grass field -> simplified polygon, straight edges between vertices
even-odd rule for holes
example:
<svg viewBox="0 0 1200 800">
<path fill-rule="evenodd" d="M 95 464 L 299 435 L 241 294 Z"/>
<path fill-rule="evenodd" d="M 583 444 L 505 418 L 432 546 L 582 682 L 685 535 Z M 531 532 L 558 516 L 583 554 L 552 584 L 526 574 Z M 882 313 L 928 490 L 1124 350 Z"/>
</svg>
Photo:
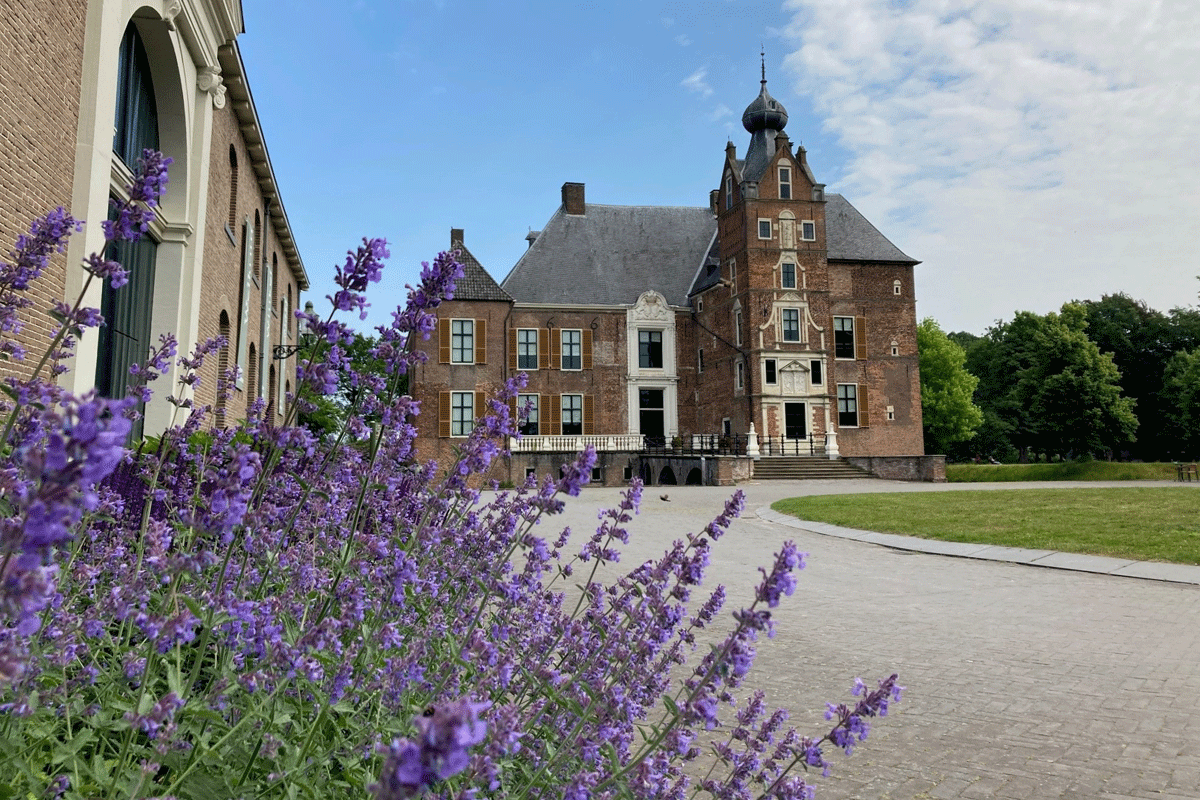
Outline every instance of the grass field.
<svg viewBox="0 0 1200 800">
<path fill-rule="evenodd" d="M 1175 480 L 1177 476 L 1176 466 L 1172 463 L 1141 463 L 1094 461 L 1073 461 L 1069 462 L 1028 464 L 948 464 L 945 469 L 948 482 L 1003 482 L 1026 481 L 1083 480 L 1091 481 L 1104 480 Z"/>
<path fill-rule="evenodd" d="M 1200 490 L 1181 486 L 1061 489 L 1036 489 L 839 495 L 795 498 L 778 501 L 772 507 L 777 511 L 804 519 L 860 529 L 896 533 L 931 539 L 1050 550 L 1153 561 L 1200 565 Z"/>
</svg>

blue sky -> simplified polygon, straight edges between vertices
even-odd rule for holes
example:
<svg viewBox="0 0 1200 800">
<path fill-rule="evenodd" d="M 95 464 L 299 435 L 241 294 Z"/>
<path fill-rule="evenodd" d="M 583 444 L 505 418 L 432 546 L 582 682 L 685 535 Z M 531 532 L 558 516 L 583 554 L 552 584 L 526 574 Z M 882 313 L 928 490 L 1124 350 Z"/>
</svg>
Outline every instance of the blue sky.
<svg viewBox="0 0 1200 800">
<path fill-rule="evenodd" d="M 899 247 L 924 263 L 917 267 L 918 316 L 934 316 L 945 329 L 977 332 L 1020 309 L 1047 312 L 1067 301 L 1123 291 L 1161 310 L 1196 302 L 1200 224 L 1200 83 L 1200 8 L 1190 0 L 795 0 L 787 2 L 459 2 L 350 0 L 331 14 L 328 2 L 244 2 L 246 32 L 239 41 L 283 199 L 314 288 L 309 295 L 320 308 L 334 264 L 364 236 L 385 236 L 392 245 L 389 273 L 373 293 L 370 325 L 385 322 L 422 262 L 448 246 L 450 228 L 464 228 L 466 246 L 499 281 L 526 248 L 525 233 L 540 228 L 558 207 L 562 182 L 585 182 L 589 203 L 702 206 L 719 180 L 724 146 L 730 136 L 743 154 L 748 141 L 739 116 L 758 91 L 760 45 L 766 49 L 768 87 L 789 111 L 788 134 L 806 147 L 816 178 L 847 197 Z"/>
</svg>

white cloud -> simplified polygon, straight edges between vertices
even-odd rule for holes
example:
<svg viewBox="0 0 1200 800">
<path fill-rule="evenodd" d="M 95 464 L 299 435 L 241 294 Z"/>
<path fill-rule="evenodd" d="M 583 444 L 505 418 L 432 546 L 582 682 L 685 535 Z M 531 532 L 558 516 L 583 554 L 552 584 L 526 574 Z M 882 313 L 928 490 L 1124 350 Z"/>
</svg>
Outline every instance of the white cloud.
<svg viewBox="0 0 1200 800">
<path fill-rule="evenodd" d="M 936 316 L 946 329 L 981 330 L 1018 309 L 1049 311 L 1067 300 L 1123 291 L 1161 310 L 1196 302 L 1194 276 L 1200 273 L 1195 241 L 1200 236 L 1200 161 L 1195 152 L 1200 119 L 1200 5 L 1179 0 L 912 0 L 901 7 L 889 0 L 789 0 L 794 17 L 784 36 L 795 49 L 785 63 L 799 90 L 809 95 L 826 128 L 850 154 L 841 175 L 820 176 L 848 198 L 910 255 L 926 262 L 917 268 L 919 314 Z"/>
<path fill-rule="evenodd" d="M 707 69 L 702 67 L 698 69 L 682 81 L 681 85 L 690 91 L 698 93 L 705 99 L 713 94 L 712 88 L 706 83 Z"/>
<path fill-rule="evenodd" d="M 717 106 L 709 116 L 709 120 L 713 122 L 718 122 L 723 119 L 732 115 L 733 111 L 729 107 L 722 103 Z"/>
<path fill-rule="evenodd" d="M 677 45 L 682 47 L 686 47 L 691 44 L 691 40 L 686 34 L 680 34 L 673 38 Z"/>
</svg>

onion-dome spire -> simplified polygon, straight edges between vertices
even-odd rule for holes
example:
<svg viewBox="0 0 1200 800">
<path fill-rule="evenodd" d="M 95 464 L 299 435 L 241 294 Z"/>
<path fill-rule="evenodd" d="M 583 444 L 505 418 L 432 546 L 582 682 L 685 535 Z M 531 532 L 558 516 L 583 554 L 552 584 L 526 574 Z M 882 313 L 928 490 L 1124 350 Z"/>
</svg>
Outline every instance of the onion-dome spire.
<svg viewBox="0 0 1200 800">
<path fill-rule="evenodd" d="M 746 108 L 742 118 L 744 128 L 752 134 L 767 129 L 779 131 L 783 130 L 789 117 L 783 105 L 773 98 L 767 90 L 765 74 L 765 50 L 762 54 L 762 74 L 760 95 Z"/>
</svg>

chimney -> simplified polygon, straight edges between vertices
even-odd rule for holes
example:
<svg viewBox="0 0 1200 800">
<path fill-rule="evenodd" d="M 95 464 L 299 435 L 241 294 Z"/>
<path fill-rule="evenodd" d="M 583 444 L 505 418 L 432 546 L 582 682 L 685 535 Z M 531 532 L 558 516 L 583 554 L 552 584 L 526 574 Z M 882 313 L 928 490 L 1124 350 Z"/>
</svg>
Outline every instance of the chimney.
<svg viewBox="0 0 1200 800">
<path fill-rule="evenodd" d="M 710 209 L 714 216 L 718 214 L 719 206 L 720 190 L 712 190 L 710 193 Z"/>
<path fill-rule="evenodd" d="M 788 151 L 790 147 L 790 142 L 786 132 L 780 131 L 776 134 L 775 141 L 776 151 Z"/>
<path fill-rule="evenodd" d="M 585 214 L 585 185 L 582 183 L 576 183 L 568 182 L 563 184 L 562 189 L 562 204 L 566 214 L 570 215 L 581 216 Z"/>
<path fill-rule="evenodd" d="M 461 245 L 464 241 L 464 229 L 451 228 L 451 247 L 452 248 L 456 245 Z"/>
<path fill-rule="evenodd" d="M 541 231 L 534 231 L 530 230 L 526 237 L 525 237 L 528 243 L 528 247 L 532 247 L 533 244 L 541 233 Z"/>
<path fill-rule="evenodd" d="M 733 142 L 729 139 L 726 146 L 726 152 L 727 158 L 732 159 L 736 159 L 736 148 Z"/>
</svg>

